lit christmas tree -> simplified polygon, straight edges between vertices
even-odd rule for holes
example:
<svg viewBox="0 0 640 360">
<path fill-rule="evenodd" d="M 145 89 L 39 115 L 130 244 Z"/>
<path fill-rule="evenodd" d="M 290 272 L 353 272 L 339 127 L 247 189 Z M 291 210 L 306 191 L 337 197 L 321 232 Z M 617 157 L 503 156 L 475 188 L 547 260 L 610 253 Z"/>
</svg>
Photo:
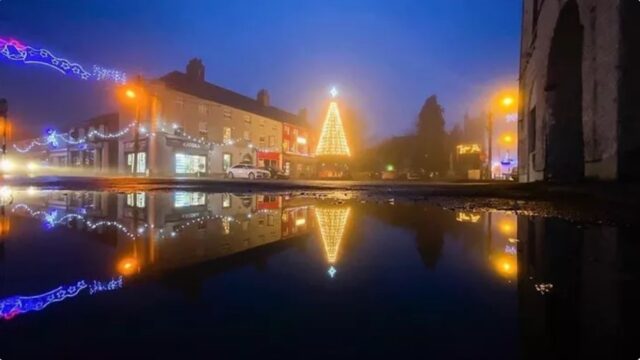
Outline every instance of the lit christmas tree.
<svg viewBox="0 0 640 360">
<path fill-rule="evenodd" d="M 316 208 L 316 216 L 321 238 L 324 244 L 325 250 L 330 267 L 328 272 L 331 277 L 335 276 L 336 270 L 334 266 L 338 258 L 339 247 L 343 236 L 351 208 Z"/>
<path fill-rule="evenodd" d="M 333 101 L 330 104 L 321 132 L 316 150 L 316 156 L 350 156 L 350 151 L 347 142 L 346 136 L 338 107 L 337 102 Z M 333 87 L 331 94 L 334 99 L 337 95 L 337 90 Z"/>
</svg>

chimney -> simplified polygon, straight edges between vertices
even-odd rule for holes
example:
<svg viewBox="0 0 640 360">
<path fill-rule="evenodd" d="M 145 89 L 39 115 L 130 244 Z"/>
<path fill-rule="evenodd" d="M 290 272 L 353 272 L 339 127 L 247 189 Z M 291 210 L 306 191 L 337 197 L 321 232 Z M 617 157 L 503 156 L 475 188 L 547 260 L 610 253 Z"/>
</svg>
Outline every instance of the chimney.
<svg viewBox="0 0 640 360">
<path fill-rule="evenodd" d="M 307 119 L 308 113 L 306 108 L 301 108 L 298 112 L 298 116 L 299 120 L 303 123 L 306 123 L 307 121 Z"/>
<path fill-rule="evenodd" d="M 197 58 L 192 58 L 187 65 L 186 70 L 187 77 L 192 81 L 200 82 L 204 82 L 205 74 L 205 68 L 203 64 L 201 59 Z"/>
<path fill-rule="evenodd" d="M 257 95 L 257 100 L 259 104 L 265 107 L 271 106 L 270 105 L 270 97 L 268 91 L 264 89 L 263 89 L 259 91 Z"/>
</svg>

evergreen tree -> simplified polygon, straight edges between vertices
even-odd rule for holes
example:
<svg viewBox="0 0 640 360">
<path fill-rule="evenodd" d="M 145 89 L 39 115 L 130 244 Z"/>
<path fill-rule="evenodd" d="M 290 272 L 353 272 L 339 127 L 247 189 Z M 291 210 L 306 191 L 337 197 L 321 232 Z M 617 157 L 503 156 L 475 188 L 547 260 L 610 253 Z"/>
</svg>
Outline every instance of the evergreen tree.
<svg viewBox="0 0 640 360">
<path fill-rule="evenodd" d="M 414 164 L 424 168 L 428 173 L 435 172 L 441 175 L 445 174 L 447 163 L 445 122 L 443 114 L 445 112 L 438 102 L 435 94 L 427 98 L 419 114 L 417 124 L 417 136 L 416 153 L 414 159 Z"/>
</svg>

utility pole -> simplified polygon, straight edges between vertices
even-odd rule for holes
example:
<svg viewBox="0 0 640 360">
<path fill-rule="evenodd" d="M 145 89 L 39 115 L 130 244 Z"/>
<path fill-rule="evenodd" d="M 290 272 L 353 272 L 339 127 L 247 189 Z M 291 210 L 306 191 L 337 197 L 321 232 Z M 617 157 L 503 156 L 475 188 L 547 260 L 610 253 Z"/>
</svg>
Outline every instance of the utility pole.
<svg viewBox="0 0 640 360">
<path fill-rule="evenodd" d="M 487 172 L 488 179 L 491 180 L 492 178 L 492 165 L 493 143 L 493 115 L 491 111 L 489 111 L 488 114 L 487 124 L 488 140 L 488 147 Z"/>
<path fill-rule="evenodd" d="M 6 157 L 7 138 L 8 126 L 8 103 L 6 99 L 0 99 L 0 118 L 2 118 L 2 160 Z"/>
</svg>

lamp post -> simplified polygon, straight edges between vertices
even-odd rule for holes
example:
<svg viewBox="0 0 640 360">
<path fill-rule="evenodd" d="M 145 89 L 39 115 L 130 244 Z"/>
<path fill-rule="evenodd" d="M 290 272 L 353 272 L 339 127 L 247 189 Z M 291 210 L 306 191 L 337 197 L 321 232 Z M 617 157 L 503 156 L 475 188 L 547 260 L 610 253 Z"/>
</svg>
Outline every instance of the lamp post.
<svg viewBox="0 0 640 360">
<path fill-rule="evenodd" d="M 6 99 L 0 99 L 0 118 L 2 118 L 2 160 L 4 160 L 6 156 L 7 137 L 8 119 L 8 103 Z"/>
<path fill-rule="evenodd" d="M 488 177 L 490 180 L 493 178 L 492 169 L 493 141 L 493 113 L 491 107 L 488 112 L 487 122 L 488 144 Z M 500 104 L 502 108 L 507 109 L 515 105 L 516 101 L 512 96 L 505 96 L 500 99 Z"/>
<path fill-rule="evenodd" d="M 136 86 L 132 87 L 127 87 L 124 91 L 124 95 L 127 100 L 135 101 L 135 117 L 134 128 L 133 161 L 133 176 L 138 176 L 139 168 L 140 137 L 140 121 L 141 111 L 140 107 L 141 95 L 141 91 L 138 90 L 142 82 L 141 76 L 137 76 L 135 82 Z"/>
</svg>

